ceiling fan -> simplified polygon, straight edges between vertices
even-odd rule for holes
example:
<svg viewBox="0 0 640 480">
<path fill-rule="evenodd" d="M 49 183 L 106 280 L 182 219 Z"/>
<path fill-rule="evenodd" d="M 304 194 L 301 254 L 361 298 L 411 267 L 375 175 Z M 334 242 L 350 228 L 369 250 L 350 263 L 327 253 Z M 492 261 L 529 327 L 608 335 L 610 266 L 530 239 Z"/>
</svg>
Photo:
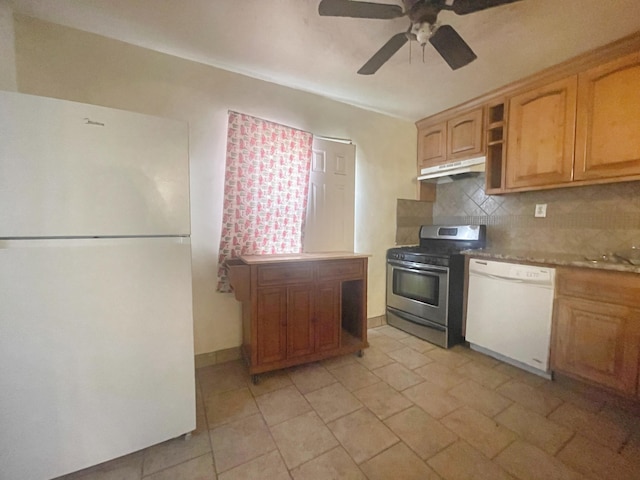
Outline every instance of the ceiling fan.
<svg viewBox="0 0 640 480">
<path fill-rule="evenodd" d="M 438 52 L 453 70 L 463 67 L 478 57 L 451 25 L 439 25 L 436 18 L 441 10 L 448 10 L 460 15 L 464 15 L 521 0 L 402 0 L 404 6 L 347 0 L 321 0 L 319 7 L 319 15 L 326 16 L 377 19 L 392 19 L 407 16 L 411 23 L 408 30 L 393 36 L 358 70 L 357 74 L 372 75 L 386 62 L 409 40 L 415 40 L 424 48 L 427 42 L 431 43 Z"/>
</svg>

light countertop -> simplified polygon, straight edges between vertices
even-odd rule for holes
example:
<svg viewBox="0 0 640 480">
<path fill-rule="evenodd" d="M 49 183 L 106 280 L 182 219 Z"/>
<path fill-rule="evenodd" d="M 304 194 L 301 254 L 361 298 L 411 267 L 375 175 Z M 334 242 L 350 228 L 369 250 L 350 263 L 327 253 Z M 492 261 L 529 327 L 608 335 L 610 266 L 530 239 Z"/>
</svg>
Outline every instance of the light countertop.
<svg viewBox="0 0 640 480">
<path fill-rule="evenodd" d="M 278 254 L 252 255 L 243 255 L 239 257 L 243 262 L 250 265 L 257 264 L 305 261 L 336 260 L 366 258 L 372 255 L 352 252 L 321 252 L 319 253 Z"/>
<path fill-rule="evenodd" d="M 468 250 L 461 252 L 471 257 L 527 263 L 542 264 L 550 266 L 564 266 L 588 268 L 635 273 L 640 273 L 640 265 L 632 265 L 625 263 L 619 263 L 604 261 L 589 261 L 585 257 L 593 258 L 588 255 L 555 253 L 549 252 L 518 250 L 494 249 L 488 249 Z"/>
</svg>

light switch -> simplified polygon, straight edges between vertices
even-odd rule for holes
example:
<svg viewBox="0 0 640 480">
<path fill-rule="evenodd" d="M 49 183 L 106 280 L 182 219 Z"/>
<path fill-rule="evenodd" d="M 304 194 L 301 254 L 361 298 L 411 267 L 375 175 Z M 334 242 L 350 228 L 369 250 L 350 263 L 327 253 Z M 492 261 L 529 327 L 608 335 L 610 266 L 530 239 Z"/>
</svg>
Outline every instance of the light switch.
<svg viewBox="0 0 640 480">
<path fill-rule="evenodd" d="M 537 217 L 546 217 L 547 204 L 536 204 L 534 216 Z"/>
</svg>

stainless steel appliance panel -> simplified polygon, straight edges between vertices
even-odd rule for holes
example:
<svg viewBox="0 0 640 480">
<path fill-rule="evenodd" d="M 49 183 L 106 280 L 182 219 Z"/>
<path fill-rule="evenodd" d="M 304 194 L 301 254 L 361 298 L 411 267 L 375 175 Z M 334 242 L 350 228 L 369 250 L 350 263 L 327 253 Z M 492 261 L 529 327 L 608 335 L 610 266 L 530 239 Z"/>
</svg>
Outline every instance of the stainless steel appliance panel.
<svg viewBox="0 0 640 480">
<path fill-rule="evenodd" d="M 409 262 L 403 262 L 389 261 L 387 271 L 387 306 L 397 309 L 442 325 L 446 325 L 448 308 L 448 281 L 449 269 L 445 267 L 437 267 Z"/>
<path fill-rule="evenodd" d="M 405 312 L 401 312 L 391 308 L 387 308 L 387 323 L 422 339 L 444 348 L 449 348 L 449 340 L 448 329 L 441 325 L 430 322 L 422 318 L 411 315 Z"/>
</svg>

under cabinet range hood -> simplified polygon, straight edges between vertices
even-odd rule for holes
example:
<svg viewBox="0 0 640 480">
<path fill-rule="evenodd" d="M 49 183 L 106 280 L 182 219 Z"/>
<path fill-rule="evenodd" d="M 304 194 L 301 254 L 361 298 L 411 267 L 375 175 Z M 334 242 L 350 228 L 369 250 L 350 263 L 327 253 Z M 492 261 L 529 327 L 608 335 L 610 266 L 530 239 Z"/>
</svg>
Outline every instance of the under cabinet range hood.
<svg viewBox="0 0 640 480">
<path fill-rule="evenodd" d="M 420 174 L 417 178 L 418 181 L 433 179 L 444 177 L 452 177 L 463 174 L 471 173 L 484 172 L 485 170 L 485 156 L 473 158 L 421 169 Z M 442 179 L 446 182 L 448 180 Z"/>
</svg>

